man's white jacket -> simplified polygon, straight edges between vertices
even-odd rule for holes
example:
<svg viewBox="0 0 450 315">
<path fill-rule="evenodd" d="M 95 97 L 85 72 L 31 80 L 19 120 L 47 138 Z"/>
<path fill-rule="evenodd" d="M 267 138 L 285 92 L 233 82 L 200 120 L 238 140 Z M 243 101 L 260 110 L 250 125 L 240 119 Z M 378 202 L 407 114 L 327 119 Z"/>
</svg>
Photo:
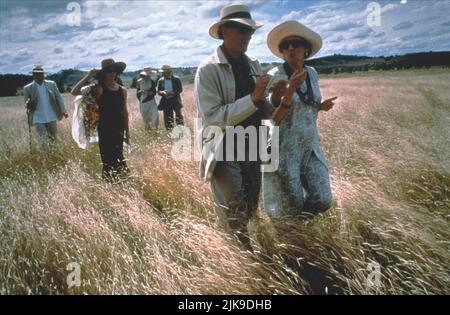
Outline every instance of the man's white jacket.
<svg viewBox="0 0 450 315">
<path fill-rule="evenodd" d="M 67 112 L 63 99 L 61 95 L 55 82 L 45 79 L 43 83 L 47 91 L 49 98 L 50 104 L 57 115 L 58 120 L 61 120 L 63 118 L 63 114 Z M 38 97 L 38 93 L 36 85 L 37 83 L 34 81 L 24 87 L 24 95 L 25 103 L 29 97 L 33 102 L 37 102 Z"/>
<path fill-rule="evenodd" d="M 198 111 L 198 119 L 197 130 L 199 145 L 201 149 L 200 176 L 206 181 L 210 180 L 213 172 L 216 161 L 216 153 L 221 149 L 226 126 L 233 126 L 237 125 L 257 111 L 258 109 L 253 102 L 250 95 L 245 96 L 239 99 L 235 100 L 235 83 L 231 63 L 230 65 L 219 46 L 213 55 L 202 61 L 197 70 L 195 78 L 194 97 Z M 247 57 L 249 62 L 251 73 L 259 75 L 263 72 L 258 61 Z"/>
</svg>

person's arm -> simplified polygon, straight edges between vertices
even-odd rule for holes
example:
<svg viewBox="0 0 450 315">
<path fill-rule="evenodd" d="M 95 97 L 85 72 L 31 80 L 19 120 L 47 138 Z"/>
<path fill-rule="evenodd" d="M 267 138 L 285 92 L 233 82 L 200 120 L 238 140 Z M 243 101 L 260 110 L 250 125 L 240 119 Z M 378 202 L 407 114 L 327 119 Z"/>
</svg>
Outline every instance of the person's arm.
<svg viewBox="0 0 450 315">
<path fill-rule="evenodd" d="M 181 79 L 180 79 L 176 77 L 175 78 L 176 82 L 177 80 L 176 91 L 174 88 L 174 94 L 177 95 L 181 94 L 183 91 L 183 89 Z"/>
<path fill-rule="evenodd" d="M 54 82 L 52 83 L 54 92 L 55 93 L 57 102 L 64 117 L 67 118 L 68 116 L 67 110 L 65 104 L 58 87 L 56 83 Z"/>
<path fill-rule="evenodd" d="M 287 87 L 288 81 L 284 80 L 280 80 L 274 84 L 269 95 L 269 100 L 271 104 L 275 107 L 277 107 L 280 105 L 282 96 L 283 96 L 287 89 Z"/>
<path fill-rule="evenodd" d="M 28 108 L 30 100 L 30 94 L 29 89 L 28 87 L 24 87 L 24 97 L 25 107 Z"/>
<path fill-rule="evenodd" d="M 87 75 L 80 80 L 73 88 L 70 93 L 74 96 L 81 95 L 81 88 L 92 78 L 97 74 L 97 70 L 95 69 L 93 69 L 89 71 Z"/>
<path fill-rule="evenodd" d="M 129 115 L 127 103 L 127 91 L 125 88 L 121 87 L 123 91 L 124 104 L 123 113 L 123 120 L 125 131 L 125 141 L 128 145 L 130 142 L 129 121 Z"/>
<path fill-rule="evenodd" d="M 162 80 L 164 80 L 164 77 L 161 77 L 157 82 L 157 91 L 158 95 L 162 96 L 166 96 L 165 92 L 162 87 Z"/>
<path fill-rule="evenodd" d="M 273 119 L 277 125 L 283 119 L 287 113 L 289 108 L 291 105 L 293 96 L 296 91 L 299 87 L 305 80 L 308 73 L 306 68 L 302 70 L 298 70 L 293 73 L 289 80 L 289 84 L 285 92 L 281 98 L 280 105 L 274 115 Z"/>
<path fill-rule="evenodd" d="M 34 111 L 36 108 L 36 104 L 37 100 L 36 98 L 32 98 L 32 90 L 33 86 L 32 85 L 28 85 L 30 86 L 24 88 L 24 95 L 25 105 L 26 109 L 30 111 Z"/>
<path fill-rule="evenodd" d="M 328 111 L 333 108 L 334 104 L 335 106 L 334 101 L 339 97 L 335 96 L 322 102 L 319 107 L 318 110 L 321 111 Z"/>
<path fill-rule="evenodd" d="M 140 87 L 140 82 L 142 81 L 138 80 L 136 84 L 136 95 L 139 101 L 140 99 L 140 97 L 142 93 L 142 91 Z"/>
<path fill-rule="evenodd" d="M 311 70 L 310 74 L 311 82 L 312 85 L 317 87 L 318 88 L 314 89 L 313 88 L 315 101 L 319 103 L 318 109 L 317 107 L 318 112 L 323 111 L 328 111 L 333 108 L 334 104 L 334 101 L 338 98 L 337 96 L 327 99 L 322 102 L 322 98 L 319 85 L 319 77 L 317 72 L 314 68 L 310 68 Z"/>
<path fill-rule="evenodd" d="M 223 130 L 227 126 L 233 126 L 239 124 L 259 109 L 255 104 L 259 102 L 263 96 L 265 88 L 268 82 L 267 78 L 263 79 L 262 77 L 258 78 L 255 89 L 252 93 L 234 101 L 233 103 L 224 104 L 217 86 L 217 78 L 214 77 L 207 67 L 203 67 L 198 69 L 195 79 L 194 98 L 200 112 L 205 120 L 206 125 L 220 126 Z"/>
<path fill-rule="evenodd" d="M 150 97 L 154 97 L 156 94 L 156 84 L 150 77 L 151 83 L 151 88 L 148 92 L 148 94 Z"/>
</svg>

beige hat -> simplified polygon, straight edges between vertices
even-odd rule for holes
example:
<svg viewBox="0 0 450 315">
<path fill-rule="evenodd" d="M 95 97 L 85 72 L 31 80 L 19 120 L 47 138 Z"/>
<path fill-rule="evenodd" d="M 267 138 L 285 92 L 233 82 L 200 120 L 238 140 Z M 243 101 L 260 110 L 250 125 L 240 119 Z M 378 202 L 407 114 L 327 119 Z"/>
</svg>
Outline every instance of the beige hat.
<svg viewBox="0 0 450 315">
<path fill-rule="evenodd" d="M 235 22 L 246 25 L 255 30 L 259 28 L 264 25 L 255 22 L 251 16 L 249 7 L 245 5 L 231 5 L 225 7 L 221 9 L 220 14 L 220 21 L 215 23 L 210 27 L 209 32 L 210 36 L 216 39 L 219 39 L 219 35 L 218 33 L 220 26 L 230 21 Z"/>
<path fill-rule="evenodd" d="M 150 76 L 156 72 L 154 71 L 150 68 L 144 68 L 142 72 L 140 72 L 140 75 L 145 76 Z"/>
<path fill-rule="evenodd" d="M 160 68 L 159 72 L 165 72 L 172 71 L 172 69 L 170 65 L 163 65 L 161 69 Z"/>
<path fill-rule="evenodd" d="M 41 65 L 37 65 L 33 68 L 32 73 L 45 73 L 45 72 L 42 66 Z"/>
<path fill-rule="evenodd" d="M 322 46 L 322 40 L 321 36 L 309 28 L 302 24 L 296 21 L 287 21 L 280 24 L 271 30 L 268 35 L 267 40 L 267 44 L 272 53 L 278 57 L 283 58 L 283 54 L 279 50 L 279 45 L 283 39 L 289 36 L 299 36 L 308 41 L 311 46 L 311 51 L 308 57 L 309 58 L 316 54 L 320 50 Z"/>
</svg>

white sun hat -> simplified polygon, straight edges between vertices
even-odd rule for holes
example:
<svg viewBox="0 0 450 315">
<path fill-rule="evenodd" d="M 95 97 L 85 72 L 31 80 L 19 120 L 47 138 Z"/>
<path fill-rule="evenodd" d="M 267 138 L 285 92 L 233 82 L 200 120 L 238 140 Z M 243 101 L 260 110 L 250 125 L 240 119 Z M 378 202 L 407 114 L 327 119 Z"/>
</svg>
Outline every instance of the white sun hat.
<svg viewBox="0 0 450 315">
<path fill-rule="evenodd" d="M 144 68 L 142 72 L 141 71 L 140 75 L 145 76 L 152 76 L 150 75 L 157 73 L 150 68 L 148 67 L 146 68 Z"/>
<path fill-rule="evenodd" d="M 250 27 L 255 30 L 259 28 L 263 25 L 254 21 L 251 16 L 249 7 L 245 5 L 231 5 L 225 7 L 221 9 L 220 14 L 220 21 L 217 22 L 210 27 L 209 32 L 210 36 L 216 39 L 219 39 L 219 35 L 218 33 L 220 26 L 228 22 L 236 22 Z"/>
<path fill-rule="evenodd" d="M 308 41 L 311 47 L 311 51 L 308 57 L 309 58 L 316 54 L 320 50 L 322 46 L 322 40 L 321 36 L 308 27 L 297 21 L 287 21 L 280 24 L 274 28 L 270 31 L 267 37 L 267 44 L 270 50 L 274 55 L 278 57 L 283 58 L 283 54 L 279 50 L 279 45 L 282 41 L 284 39 L 289 36 L 299 36 Z"/>
<path fill-rule="evenodd" d="M 158 70 L 160 73 L 165 72 L 170 72 L 172 71 L 172 67 L 169 65 L 163 65 L 160 70 Z"/>
</svg>

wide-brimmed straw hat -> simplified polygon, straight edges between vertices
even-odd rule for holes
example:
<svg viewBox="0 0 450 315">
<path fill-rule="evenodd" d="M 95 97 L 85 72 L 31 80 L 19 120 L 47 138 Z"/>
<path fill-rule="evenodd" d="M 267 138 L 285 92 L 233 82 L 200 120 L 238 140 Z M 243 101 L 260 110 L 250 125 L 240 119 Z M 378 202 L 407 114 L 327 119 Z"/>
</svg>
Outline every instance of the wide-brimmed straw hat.
<svg viewBox="0 0 450 315">
<path fill-rule="evenodd" d="M 151 68 L 144 68 L 142 72 L 140 72 L 140 75 L 145 76 L 152 76 L 150 75 L 155 74 L 155 70 L 154 72 Z"/>
<path fill-rule="evenodd" d="M 163 65 L 159 71 L 159 72 L 163 73 L 161 72 L 168 72 L 172 71 L 172 69 L 170 65 Z"/>
<path fill-rule="evenodd" d="M 31 73 L 45 73 L 45 72 L 42 66 L 40 65 L 36 65 L 33 69 Z"/>
<path fill-rule="evenodd" d="M 259 28 L 263 25 L 254 21 L 251 16 L 249 7 L 245 5 L 231 5 L 225 7 L 221 9 L 220 14 L 220 21 L 217 22 L 210 27 L 209 32 L 210 36 L 216 39 L 219 39 L 219 30 L 220 26 L 228 22 L 236 22 L 247 26 L 255 30 Z"/>
<path fill-rule="evenodd" d="M 98 77 L 106 71 L 108 71 L 112 70 L 117 74 L 119 74 L 123 72 L 126 67 L 126 64 L 123 62 L 117 62 L 113 60 L 115 59 L 109 58 L 101 61 L 101 68 L 97 73 L 96 77 Z"/>
<path fill-rule="evenodd" d="M 310 53 L 308 57 L 309 58 L 316 54 L 320 50 L 322 46 L 322 40 L 321 36 L 303 24 L 296 21 L 287 21 L 280 24 L 271 30 L 268 35 L 267 40 L 267 44 L 271 52 L 278 57 L 283 58 L 282 52 L 280 52 L 279 47 L 280 43 L 288 36 L 297 36 L 307 40 L 311 47 Z"/>
</svg>

